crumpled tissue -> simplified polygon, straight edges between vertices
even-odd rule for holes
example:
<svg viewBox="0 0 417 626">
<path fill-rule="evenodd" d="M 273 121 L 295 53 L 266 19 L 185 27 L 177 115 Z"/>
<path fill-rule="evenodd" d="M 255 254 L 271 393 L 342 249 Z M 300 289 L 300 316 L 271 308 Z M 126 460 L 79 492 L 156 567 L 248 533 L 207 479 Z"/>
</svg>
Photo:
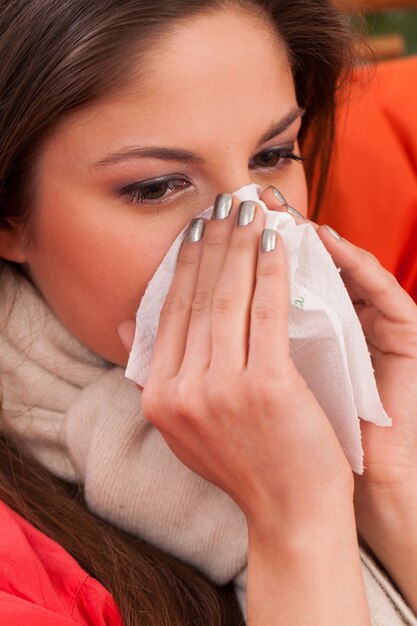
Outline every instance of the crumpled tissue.
<svg viewBox="0 0 417 626">
<path fill-rule="evenodd" d="M 259 198 L 261 187 L 252 183 L 234 193 L 241 200 L 256 200 L 265 212 L 265 228 L 274 228 L 278 230 L 283 240 L 287 255 L 288 265 L 290 308 L 288 329 L 291 357 L 328 417 L 353 470 L 359 474 L 364 470 L 359 417 L 380 426 L 391 426 L 391 420 L 383 409 L 378 393 L 369 352 L 358 317 L 336 266 L 312 226 L 308 223 L 297 225 L 291 215 L 286 212 L 270 211 Z M 146 381 L 157 331 L 160 312 L 172 281 L 179 251 L 187 229 L 186 226 L 177 237 L 165 256 L 148 285 L 137 311 L 135 336 L 125 375 L 143 387 Z M 213 209 L 212 205 L 195 217 L 210 218 Z"/>
</svg>

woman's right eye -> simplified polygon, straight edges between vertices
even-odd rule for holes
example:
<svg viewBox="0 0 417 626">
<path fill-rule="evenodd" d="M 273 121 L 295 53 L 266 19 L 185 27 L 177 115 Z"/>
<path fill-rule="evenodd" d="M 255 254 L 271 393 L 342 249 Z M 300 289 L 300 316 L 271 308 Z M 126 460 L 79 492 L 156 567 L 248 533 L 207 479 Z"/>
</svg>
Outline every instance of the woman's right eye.
<svg viewBox="0 0 417 626">
<path fill-rule="evenodd" d="M 183 189 L 189 186 L 189 182 L 183 179 L 175 178 L 163 179 L 130 185 L 122 190 L 122 194 L 127 196 L 127 202 L 134 204 L 151 203 L 160 204 L 166 201 L 165 198 L 169 198 L 171 194 L 167 195 L 168 190 L 174 191 L 179 189 Z"/>
</svg>

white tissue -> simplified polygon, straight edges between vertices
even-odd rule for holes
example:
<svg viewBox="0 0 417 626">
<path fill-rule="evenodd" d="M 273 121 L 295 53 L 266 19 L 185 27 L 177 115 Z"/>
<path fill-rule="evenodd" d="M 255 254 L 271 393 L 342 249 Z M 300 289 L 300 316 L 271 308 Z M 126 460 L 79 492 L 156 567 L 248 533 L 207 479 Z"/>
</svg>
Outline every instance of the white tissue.
<svg viewBox="0 0 417 626">
<path fill-rule="evenodd" d="M 363 473 L 363 454 L 358 417 L 381 426 L 391 426 L 391 421 L 383 409 L 378 393 L 366 341 L 352 303 L 334 262 L 310 224 L 297 225 L 288 213 L 270 211 L 259 199 L 260 187 L 253 184 L 239 189 L 235 194 L 240 200 L 256 200 L 265 211 L 265 227 L 278 229 L 285 245 L 288 262 L 290 299 L 289 332 L 291 355 L 297 368 L 303 376 L 330 420 L 353 470 L 358 473 Z M 146 382 L 161 309 L 173 278 L 178 255 L 187 227 L 185 227 L 174 241 L 148 285 L 137 312 L 135 337 L 125 375 L 143 387 Z M 210 218 L 213 206 L 196 216 Z"/>
</svg>

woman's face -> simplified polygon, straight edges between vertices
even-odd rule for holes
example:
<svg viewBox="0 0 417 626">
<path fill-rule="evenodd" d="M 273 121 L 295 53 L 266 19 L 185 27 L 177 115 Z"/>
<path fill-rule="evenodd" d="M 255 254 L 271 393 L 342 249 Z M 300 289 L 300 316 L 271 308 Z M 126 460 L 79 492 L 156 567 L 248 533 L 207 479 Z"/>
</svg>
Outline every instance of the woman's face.
<svg viewBox="0 0 417 626">
<path fill-rule="evenodd" d="M 20 259 L 27 263 L 33 279 L 62 322 L 86 345 L 104 358 L 121 365 L 126 364 L 126 356 L 115 330 L 119 323 L 134 316 L 148 282 L 176 236 L 191 219 L 211 204 L 219 192 L 232 192 L 249 183 L 277 186 L 292 205 L 305 214 L 307 210 L 306 185 L 302 165 L 284 156 L 297 150 L 297 136 L 301 121 L 290 70 L 284 50 L 272 38 L 261 21 L 236 12 L 222 12 L 195 18 L 176 27 L 148 66 L 145 77 L 136 84 L 133 77 L 126 91 L 74 114 L 45 144 L 38 163 L 36 197 L 34 201 L 31 240 Z M 267 139 L 272 128 L 285 126 Z"/>
</svg>

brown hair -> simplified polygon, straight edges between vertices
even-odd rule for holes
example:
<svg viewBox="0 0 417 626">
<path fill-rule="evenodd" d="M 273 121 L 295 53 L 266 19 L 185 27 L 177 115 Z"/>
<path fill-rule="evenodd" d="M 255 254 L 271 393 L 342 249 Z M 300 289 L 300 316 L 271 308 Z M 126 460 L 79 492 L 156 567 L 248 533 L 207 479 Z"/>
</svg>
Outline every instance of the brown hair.
<svg viewBox="0 0 417 626">
<path fill-rule="evenodd" d="M 14 441 L 14 436 L 5 434 L 0 437 L 0 498 L 37 528 L 56 541 L 68 551 L 84 569 L 111 592 L 118 605 L 125 626 L 237 626 L 244 623 L 231 585 L 218 589 L 195 570 L 139 539 L 99 519 L 85 507 L 81 486 L 67 483 L 52 475 L 29 454 L 25 454 L 20 443 Z"/>
<path fill-rule="evenodd" d="M 285 44 L 292 67 L 299 105 L 306 109 L 300 136 L 305 158 L 308 182 L 315 180 L 315 202 L 317 206 L 324 187 L 334 131 L 336 95 L 341 76 L 351 61 L 351 36 L 329 0 L 12 0 L 0 0 L 0 228 L 8 228 L 8 220 L 28 220 L 35 191 L 32 184 L 35 178 L 37 155 L 45 138 L 71 113 L 120 88 L 139 59 L 146 70 L 146 60 L 172 25 L 191 16 L 231 7 L 262 17 Z M 241 616 L 231 589 L 217 589 L 191 568 L 98 519 L 85 508 L 80 488 L 62 482 L 51 475 L 8 435 L 0 437 L 0 497 L 38 528 L 65 547 L 88 572 L 99 580 L 114 596 L 126 626 L 233 625 L 240 623 Z"/>
</svg>

